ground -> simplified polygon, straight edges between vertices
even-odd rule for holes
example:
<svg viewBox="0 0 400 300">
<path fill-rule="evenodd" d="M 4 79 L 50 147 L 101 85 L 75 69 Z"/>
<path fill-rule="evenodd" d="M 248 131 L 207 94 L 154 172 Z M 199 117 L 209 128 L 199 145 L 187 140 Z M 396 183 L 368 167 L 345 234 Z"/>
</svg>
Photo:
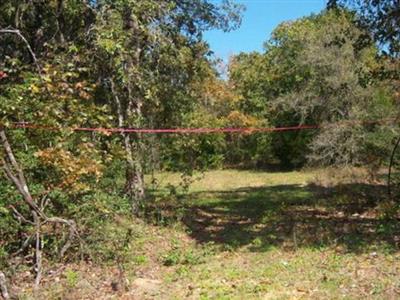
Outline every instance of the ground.
<svg viewBox="0 0 400 300">
<path fill-rule="evenodd" d="M 199 176 L 186 193 L 172 188 L 168 183 L 179 183 L 179 175 L 170 173 L 158 174 L 155 189 L 155 207 L 147 212 L 146 222 L 116 215 L 112 216 L 103 233 L 112 241 L 116 230 L 126 230 L 131 238 L 118 242 L 116 247 L 123 247 L 113 259 L 105 263 L 94 260 L 52 266 L 46 273 L 42 289 L 36 296 L 41 299 L 400 299 L 400 231 L 398 222 L 385 219 L 384 185 L 342 180 L 340 185 L 329 181 L 338 174 L 328 174 L 328 183 L 321 179 L 318 172 L 312 171 L 277 173 L 229 170 L 207 172 Z M 20 293 L 27 299 L 34 298 L 29 286 L 19 285 Z M 168 192 L 174 200 L 166 203 L 161 199 Z M 27 272 L 27 279 L 32 275 Z"/>
</svg>

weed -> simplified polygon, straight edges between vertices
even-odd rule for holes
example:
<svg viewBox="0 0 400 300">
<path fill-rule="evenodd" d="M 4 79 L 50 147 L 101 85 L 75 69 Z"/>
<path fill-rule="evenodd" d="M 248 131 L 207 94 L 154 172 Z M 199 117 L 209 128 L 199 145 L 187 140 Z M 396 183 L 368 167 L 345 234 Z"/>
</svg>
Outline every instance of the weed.
<svg viewBox="0 0 400 300">
<path fill-rule="evenodd" d="M 138 256 L 134 256 L 133 261 L 134 264 L 138 265 L 142 265 L 147 263 L 148 261 L 148 260 L 147 256 L 143 255 L 136 255 Z"/>
<path fill-rule="evenodd" d="M 161 260 L 164 266 L 171 266 L 179 264 L 181 261 L 181 252 L 174 249 L 168 252 L 161 257 Z"/>
<path fill-rule="evenodd" d="M 205 262 L 205 257 L 207 253 L 200 250 L 190 249 L 175 248 L 166 253 L 166 254 L 162 255 L 161 260 L 163 264 L 163 265 L 167 266 L 180 265 L 194 265 L 199 264 Z"/>
<path fill-rule="evenodd" d="M 71 269 L 67 269 L 64 274 L 66 279 L 66 284 L 67 282 L 68 287 L 72 288 L 76 286 L 79 280 L 79 273 Z"/>
</svg>

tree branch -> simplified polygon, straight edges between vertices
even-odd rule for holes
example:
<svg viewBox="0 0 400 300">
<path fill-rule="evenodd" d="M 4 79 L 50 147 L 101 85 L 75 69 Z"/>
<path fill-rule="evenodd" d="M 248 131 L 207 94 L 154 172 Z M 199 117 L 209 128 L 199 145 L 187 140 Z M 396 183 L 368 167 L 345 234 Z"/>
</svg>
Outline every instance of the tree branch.
<svg viewBox="0 0 400 300">
<path fill-rule="evenodd" d="M 31 221 L 26 219 L 14 206 L 10 205 L 9 207 L 12 209 L 17 219 L 21 222 L 21 221 L 28 224 L 33 225 L 35 225 L 35 223 Z"/>
<path fill-rule="evenodd" d="M 66 242 L 60 252 L 60 258 L 62 258 L 70 247 L 72 245 L 72 241 L 74 237 L 78 237 L 80 241 L 82 247 L 82 241 L 79 234 L 77 230 L 75 221 L 71 220 L 69 220 L 57 217 L 49 217 L 51 218 L 46 218 L 42 224 L 40 225 L 43 225 L 47 223 L 60 223 L 69 226 L 69 234 Z"/>
<path fill-rule="evenodd" d="M 33 60 L 39 74 L 42 75 L 42 73 L 41 68 L 39 64 L 36 56 L 29 43 L 25 37 L 21 34 L 20 30 L 16 29 L 8 28 L 10 29 L 0 29 L 0 34 L 14 34 L 18 36 L 25 44 Z"/>
<path fill-rule="evenodd" d="M 11 146 L 5 133 L 4 129 L 0 128 L 0 142 L 2 143 L 5 153 L 7 159 L 2 158 L 2 166 L 4 171 L 6 175 L 14 184 L 20 193 L 27 204 L 37 213 L 42 217 L 45 218 L 45 216 L 42 211 L 38 208 L 31 195 L 22 169 L 16 160 L 15 156 L 12 150 Z M 12 168 L 15 170 L 13 172 Z"/>
<path fill-rule="evenodd" d="M 1 294 L 4 299 L 5 300 L 9 300 L 10 298 L 10 296 L 8 292 L 6 282 L 6 278 L 3 272 L 0 271 L 0 286 Z"/>
<path fill-rule="evenodd" d="M 35 230 L 36 241 L 35 246 L 35 256 L 36 264 L 35 269 L 36 273 L 35 284 L 35 290 L 36 292 L 39 288 L 40 283 L 42 276 L 42 253 L 41 232 L 41 224 L 40 219 L 36 212 L 32 212 L 36 227 Z"/>
<path fill-rule="evenodd" d="M 12 257 L 14 257 L 23 252 L 29 244 L 31 240 L 33 237 L 33 235 L 31 235 L 27 237 L 20 248 L 14 253 L 13 252 Z"/>
</svg>

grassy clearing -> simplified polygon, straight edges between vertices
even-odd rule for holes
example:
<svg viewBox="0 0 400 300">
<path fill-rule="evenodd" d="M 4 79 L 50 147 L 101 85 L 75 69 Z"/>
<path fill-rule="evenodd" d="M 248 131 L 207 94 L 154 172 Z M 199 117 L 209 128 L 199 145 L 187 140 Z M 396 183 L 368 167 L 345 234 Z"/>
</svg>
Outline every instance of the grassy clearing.
<svg viewBox="0 0 400 300">
<path fill-rule="evenodd" d="M 168 207 L 169 213 L 161 211 L 165 218 L 179 212 L 179 221 L 168 222 L 169 226 L 158 226 L 129 219 L 125 216 L 114 216 L 102 230 L 104 235 L 119 242 L 106 262 L 85 262 L 79 265 L 55 266 L 58 271 L 48 275 L 41 297 L 51 299 L 268 299 L 398 299 L 400 295 L 400 254 L 399 250 L 400 232 L 398 222 L 388 222 L 382 218 L 376 208 L 385 187 L 354 182 L 326 187 L 315 184 L 315 172 L 268 173 L 244 171 L 223 170 L 206 173 L 190 187 L 189 193 L 179 198 L 173 207 Z M 177 183 L 181 179 L 175 174 L 158 174 L 159 194 L 166 193 L 168 183 Z M 115 238 L 129 231 L 131 238 L 125 243 Z M 31 292 L 25 288 L 26 299 L 30 298 Z"/>
<path fill-rule="evenodd" d="M 230 170 L 217 170 L 204 173 L 195 173 L 193 177 L 194 180 L 189 189 L 190 192 L 198 192 L 203 191 L 207 192 L 220 191 L 230 191 L 242 188 L 254 188 L 258 187 L 282 185 L 290 184 L 305 185 L 315 177 L 315 172 L 310 171 L 308 172 L 276 172 L 272 173 L 252 171 Z M 178 185 L 181 181 L 181 176 L 176 173 L 162 173 L 155 176 L 161 188 L 165 188 L 169 184 Z"/>
</svg>

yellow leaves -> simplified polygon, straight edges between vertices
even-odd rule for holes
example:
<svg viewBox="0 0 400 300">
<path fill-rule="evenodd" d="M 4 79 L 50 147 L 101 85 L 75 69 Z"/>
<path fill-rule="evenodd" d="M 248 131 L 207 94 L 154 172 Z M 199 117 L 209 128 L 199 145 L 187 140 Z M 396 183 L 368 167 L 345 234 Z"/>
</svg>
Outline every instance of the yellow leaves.
<svg viewBox="0 0 400 300">
<path fill-rule="evenodd" d="M 91 99 L 91 95 L 88 93 L 84 91 L 80 91 L 79 93 L 79 97 L 82 99 L 86 100 L 90 100 Z"/>
<path fill-rule="evenodd" d="M 204 92 L 206 97 L 211 98 L 222 98 L 226 91 L 223 87 L 217 80 L 217 79 L 212 78 L 214 79 L 209 79 L 204 82 Z"/>
<path fill-rule="evenodd" d="M 50 84 L 51 82 L 52 84 L 52 77 L 51 79 L 50 75 L 43 75 L 42 78 L 45 82 Z"/>
<path fill-rule="evenodd" d="M 93 95 L 93 91 L 96 87 L 96 84 L 91 83 L 86 80 L 81 79 L 79 71 L 84 68 L 74 68 L 74 64 L 70 63 L 65 66 L 55 66 L 47 65 L 42 69 L 44 72 L 42 79 L 44 79 L 44 87 L 48 93 L 50 91 L 52 96 L 60 100 L 68 101 L 72 101 L 77 99 L 82 100 L 88 100 L 92 99 Z M 33 91 L 37 91 L 36 87 L 32 86 L 31 89 Z"/>
<path fill-rule="evenodd" d="M 102 174 L 102 166 L 100 162 L 92 158 L 90 154 L 96 151 L 93 145 L 89 143 L 81 144 L 79 148 L 79 154 L 75 155 L 71 152 L 62 148 L 48 148 L 44 150 L 36 152 L 36 156 L 41 160 L 43 164 L 53 167 L 62 174 L 56 185 L 58 188 L 69 189 L 73 192 L 79 192 L 87 190 L 89 188 L 88 184 L 83 181 L 88 176 L 95 177 L 96 181 Z"/>
<path fill-rule="evenodd" d="M 192 84 L 191 88 L 195 97 L 202 99 L 202 101 L 209 105 L 216 105 L 224 107 L 237 103 L 241 98 L 241 96 L 235 92 L 234 88 L 230 84 L 219 79 L 214 76 L 210 76 L 204 80 L 196 82 Z"/>
<path fill-rule="evenodd" d="M 75 85 L 75 89 L 79 90 L 83 88 L 84 86 L 84 82 L 77 82 Z"/>
<path fill-rule="evenodd" d="M 256 118 L 252 116 L 243 114 L 242 112 L 237 111 L 233 111 L 228 115 L 227 119 L 235 126 L 250 127 L 256 127 L 258 126 L 260 121 Z"/>
<path fill-rule="evenodd" d="M 112 132 L 111 131 L 106 129 L 107 128 L 101 128 L 103 129 L 99 129 L 97 132 L 105 136 L 111 136 L 112 134 Z"/>
<path fill-rule="evenodd" d="M 31 84 L 30 89 L 32 93 L 37 94 L 40 92 L 40 88 L 34 84 Z"/>
</svg>

